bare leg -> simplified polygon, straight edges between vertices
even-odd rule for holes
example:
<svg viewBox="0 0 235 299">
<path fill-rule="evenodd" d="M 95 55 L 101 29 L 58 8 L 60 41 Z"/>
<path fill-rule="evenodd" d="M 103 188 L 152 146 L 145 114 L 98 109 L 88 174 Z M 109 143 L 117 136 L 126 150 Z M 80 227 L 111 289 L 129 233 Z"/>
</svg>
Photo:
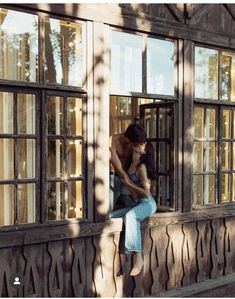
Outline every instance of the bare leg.
<svg viewBox="0 0 235 299">
<path fill-rule="evenodd" d="M 133 259 L 133 267 L 130 273 L 131 276 L 135 276 L 139 274 L 143 266 L 143 262 L 142 253 L 135 253 Z"/>
</svg>

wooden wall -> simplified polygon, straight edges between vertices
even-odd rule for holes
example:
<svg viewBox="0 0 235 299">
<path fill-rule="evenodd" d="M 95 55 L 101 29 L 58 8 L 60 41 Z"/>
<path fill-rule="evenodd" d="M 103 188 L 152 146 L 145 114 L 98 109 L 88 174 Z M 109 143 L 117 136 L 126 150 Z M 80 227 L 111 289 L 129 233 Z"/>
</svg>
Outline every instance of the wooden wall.
<svg viewBox="0 0 235 299">
<path fill-rule="evenodd" d="M 115 297 L 146 296 L 212 278 L 231 273 L 235 271 L 235 217 L 226 217 L 225 218 L 209 219 L 196 222 L 172 223 L 165 225 L 149 225 L 147 219 L 142 230 L 144 262 L 144 267 L 140 275 L 133 277 L 128 275 L 131 268 L 131 256 L 126 256 L 119 250 L 120 232 L 102 233 L 97 235 L 21 246 L 8 247 L 0 249 L 0 297 L 30 297 L 34 296 L 41 297 L 95 297 Z M 13 273 L 21 273 L 25 283 L 19 288 L 12 287 L 12 277 Z"/>
</svg>

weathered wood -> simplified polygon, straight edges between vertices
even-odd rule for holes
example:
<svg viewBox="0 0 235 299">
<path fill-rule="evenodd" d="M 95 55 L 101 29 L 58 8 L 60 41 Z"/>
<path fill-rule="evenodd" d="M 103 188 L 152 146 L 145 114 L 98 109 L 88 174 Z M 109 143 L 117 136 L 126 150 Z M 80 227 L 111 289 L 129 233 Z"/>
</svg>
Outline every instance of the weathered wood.
<svg viewBox="0 0 235 299">
<path fill-rule="evenodd" d="M 115 297 L 117 297 L 119 298 L 124 296 L 123 291 L 123 278 L 124 280 L 123 274 L 124 274 L 123 272 L 121 260 L 121 254 L 119 248 L 120 250 L 120 233 L 115 233 L 113 236 L 113 242 L 115 247 L 114 260 L 114 277 L 116 289 L 116 292 Z"/>
<path fill-rule="evenodd" d="M 233 272 L 235 272 L 235 229 L 234 231 L 235 223 L 235 219 L 231 217 L 227 218 L 225 218 L 225 229 L 226 227 L 225 234 L 225 274 L 229 274 Z"/>
<path fill-rule="evenodd" d="M 197 281 L 202 281 L 207 279 L 210 277 L 211 269 L 211 246 L 210 248 L 211 240 L 211 230 L 210 221 L 199 221 L 197 224 L 198 235 L 197 246 L 197 256 L 198 268 Z"/>
<path fill-rule="evenodd" d="M 167 283 L 167 289 L 170 289 L 180 287 L 183 277 L 182 251 L 183 243 L 183 237 L 182 226 L 180 225 L 169 225 L 167 228 L 167 233 L 169 236 L 169 242 L 167 248 L 167 267 L 169 275 L 169 279 Z"/>
<path fill-rule="evenodd" d="M 197 264 L 196 255 L 197 241 L 198 233 L 196 227 L 196 223 L 186 223 L 188 224 L 183 224 L 184 242 L 183 240 L 183 268 L 184 270 L 183 285 L 187 285 L 195 282 L 197 277 Z"/>
<path fill-rule="evenodd" d="M 86 296 L 89 297 L 96 297 L 95 287 L 94 282 L 94 264 L 96 251 L 95 253 L 95 247 L 93 243 L 93 238 L 86 238 L 85 241 L 86 253 L 85 257 L 86 273 Z"/>
<path fill-rule="evenodd" d="M 166 232 L 166 228 L 165 226 L 161 226 L 156 228 L 152 228 L 150 234 L 153 243 L 151 251 L 151 270 L 153 279 L 153 283 L 151 289 L 151 294 L 155 294 L 162 291 L 166 290 L 166 285 L 169 278 L 168 276 L 167 267 L 167 247 L 169 242 L 169 238 Z"/>
</svg>

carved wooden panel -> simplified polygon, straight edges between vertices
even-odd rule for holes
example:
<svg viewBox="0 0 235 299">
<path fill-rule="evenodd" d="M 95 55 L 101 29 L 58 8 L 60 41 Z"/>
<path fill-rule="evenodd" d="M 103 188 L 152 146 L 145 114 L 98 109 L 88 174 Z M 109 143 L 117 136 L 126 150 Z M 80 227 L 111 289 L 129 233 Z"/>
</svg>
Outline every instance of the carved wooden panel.
<svg viewBox="0 0 235 299">
<path fill-rule="evenodd" d="M 197 239 L 198 233 L 196 227 L 196 223 L 184 223 L 183 226 L 184 239 L 183 246 L 183 266 L 184 270 L 183 285 L 187 285 L 193 283 L 195 283 L 197 275 L 197 262 L 196 257 Z"/>
<path fill-rule="evenodd" d="M 151 231 L 150 235 L 153 242 L 152 248 L 151 251 L 151 270 L 152 274 L 153 282 L 151 289 L 151 294 L 155 294 L 159 292 L 167 290 L 166 289 L 166 284 L 168 280 L 167 263 L 166 265 L 167 255 L 167 247 L 169 242 L 169 238 L 166 232 L 166 227 L 164 226 L 158 226 L 160 227 L 152 228 Z"/>
<path fill-rule="evenodd" d="M 86 273 L 86 296 L 89 297 L 95 297 L 96 295 L 94 281 L 94 264 L 96 251 L 95 247 L 93 243 L 93 238 L 91 237 L 92 238 L 87 238 L 85 239 L 86 255 L 85 259 L 86 267 L 84 270 Z"/>
<path fill-rule="evenodd" d="M 230 273 L 235 272 L 235 229 L 235 219 L 232 217 L 228 217 L 230 218 L 225 218 L 225 228 L 226 226 L 225 235 L 225 266 L 226 264 L 225 270 L 225 274 L 229 274 Z"/>
<path fill-rule="evenodd" d="M 177 224 L 173 225 L 169 225 L 167 228 L 167 232 L 169 236 L 169 242 L 167 248 L 167 264 L 169 276 L 169 279 L 167 283 L 167 288 L 170 289 L 178 287 L 180 288 L 183 277 L 182 253 L 183 239 L 184 238 L 182 230 L 182 225 Z"/>
<path fill-rule="evenodd" d="M 115 297 L 121 298 L 119 297 L 124 297 L 123 290 L 123 277 L 124 279 L 122 264 L 121 260 L 120 243 L 120 235 L 121 234 L 117 233 L 112 237 L 114 238 L 113 240 L 115 248 L 114 259 L 114 277 L 116 288 L 116 292 Z"/>
<path fill-rule="evenodd" d="M 197 281 L 202 281 L 209 278 L 210 277 L 211 269 L 211 249 L 210 245 L 211 241 L 211 230 L 210 221 L 199 221 L 197 224 L 198 235 L 197 248 L 197 252 L 198 270 Z"/>
</svg>

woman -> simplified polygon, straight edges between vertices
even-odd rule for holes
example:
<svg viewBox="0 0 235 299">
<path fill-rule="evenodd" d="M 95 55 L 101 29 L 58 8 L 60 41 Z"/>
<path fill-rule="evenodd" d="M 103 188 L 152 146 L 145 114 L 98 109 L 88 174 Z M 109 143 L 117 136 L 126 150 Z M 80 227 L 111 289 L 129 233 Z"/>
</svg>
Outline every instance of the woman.
<svg viewBox="0 0 235 299">
<path fill-rule="evenodd" d="M 133 146 L 132 162 L 127 172 L 128 174 L 124 175 L 124 182 L 130 191 L 132 201 L 129 207 L 114 211 L 110 215 L 111 218 L 115 218 L 124 217 L 125 229 L 125 247 L 126 253 L 134 253 L 133 263 L 133 267 L 130 273 L 130 275 L 134 276 L 140 273 L 143 263 L 141 237 L 140 222 L 144 219 L 152 214 L 156 211 L 156 203 L 150 192 L 151 188 L 151 180 L 155 177 L 154 162 L 154 150 L 153 146 L 150 142 L 146 142 Z"/>
</svg>

